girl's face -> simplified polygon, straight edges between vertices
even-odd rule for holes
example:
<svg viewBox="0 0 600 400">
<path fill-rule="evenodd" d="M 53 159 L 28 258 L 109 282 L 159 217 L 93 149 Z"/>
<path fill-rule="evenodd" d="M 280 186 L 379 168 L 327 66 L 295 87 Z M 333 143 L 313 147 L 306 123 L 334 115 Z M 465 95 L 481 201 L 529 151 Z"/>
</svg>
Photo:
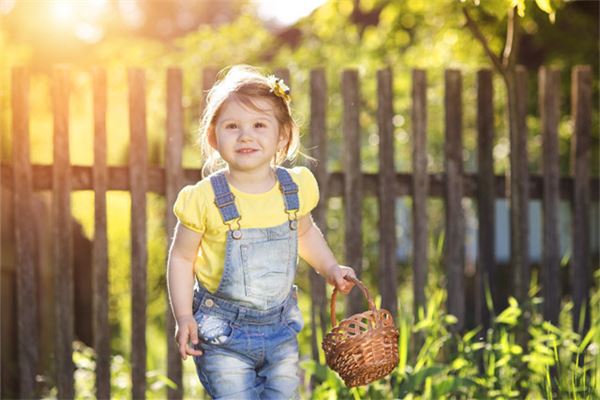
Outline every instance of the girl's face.
<svg viewBox="0 0 600 400">
<path fill-rule="evenodd" d="M 274 113 L 271 102 L 266 99 L 258 99 L 254 102 L 260 111 L 249 107 L 236 100 L 227 100 L 222 105 L 217 119 L 214 125 L 214 133 L 209 140 L 210 145 L 216 150 L 228 165 L 231 173 L 242 172 L 246 173 L 263 172 L 270 168 L 272 162 L 278 150 L 285 146 L 285 138 L 280 135 L 280 128 Z"/>
</svg>

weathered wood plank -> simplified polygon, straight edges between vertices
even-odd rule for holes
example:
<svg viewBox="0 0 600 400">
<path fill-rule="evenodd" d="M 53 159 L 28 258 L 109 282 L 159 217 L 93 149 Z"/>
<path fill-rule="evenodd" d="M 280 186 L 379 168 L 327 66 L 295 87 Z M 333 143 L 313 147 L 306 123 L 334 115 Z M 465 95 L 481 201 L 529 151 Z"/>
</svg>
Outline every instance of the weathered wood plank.
<svg viewBox="0 0 600 400">
<path fill-rule="evenodd" d="M 172 210 L 178 193 L 182 186 L 183 179 L 182 168 L 182 154 L 184 142 L 183 109 L 182 103 L 183 91 L 183 81 L 181 68 L 169 68 L 167 72 L 167 93 L 166 108 L 167 112 L 166 129 L 165 164 L 166 221 L 167 247 L 171 241 L 177 220 Z M 177 385 L 176 389 L 167 388 L 167 398 L 172 399 L 179 399 L 183 398 L 182 373 L 182 364 L 178 349 L 173 340 L 173 335 L 175 331 L 175 321 L 171 309 L 167 307 L 165 317 L 166 321 L 167 343 L 168 354 L 167 361 L 167 377 Z M 166 293 L 167 299 L 169 305 L 168 293 Z"/>
<path fill-rule="evenodd" d="M 445 129 L 444 164 L 446 175 L 446 193 L 445 202 L 446 214 L 444 259 L 447 275 L 447 288 L 448 296 L 447 303 L 448 313 L 454 315 L 458 321 L 451 328 L 454 332 L 459 332 L 463 329 L 465 321 L 464 246 L 465 229 L 464 214 L 462 207 L 463 189 L 462 181 L 463 167 L 462 153 L 463 149 L 462 142 L 462 77 L 459 70 L 445 70 L 445 92 L 444 96 L 445 112 Z"/>
<path fill-rule="evenodd" d="M 202 69 L 202 85 L 203 89 L 202 98 L 200 104 L 202 118 L 204 118 L 204 114 L 206 110 L 207 100 L 207 96 L 210 90 L 219 78 L 223 78 L 219 76 L 219 69 L 214 66 L 210 66 Z M 198 174 L 193 174 L 193 182 L 196 182 L 202 178 L 202 164 Z M 203 163 L 207 160 L 202 160 Z"/>
<path fill-rule="evenodd" d="M 129 168 L 124 166 L 108 166 L 108 190 L 116 190 L 129 191 Z M 71 166 L 72 190 L 92 190 L 93 173 L 91 167 L 79 166 Z M 52 167 L 47 165 L 37 165 L 32 165 L 34 191 L 52 190 Z M 165 195 L 165 171 L 162 167 L 154 166 L 148 166 L 147 170 L 148 178 L 148 192 Z M 429 187 L 428 198 L 444 198 L 445 173 L 428 173 Z M 411 196 L 413 192 L 413 174 L 397 172 L 396 177 L 396 196 Z M 329 172 L 327 183 L 328 198 L 343 196 L 343 172 Z M 462 179 L 465 198 L 476 198 L 478 174 L 464 172 Z M 376 196 L 378 189 L 378 178 L 376 173 L 362 173 L 363 191 L 365 196 Z M 541 175 L 529 174 L 530 199 L 542 199 L 543 179 Z M 574 185 L 573 177 L 563 176 L 560 179 L 560 199 L 566 201 L 572 200 L 572 193 Z M 507 177 L 503 175 L 494 176 L 495 195 L 497 199 L 507 199 L 508 183 Z M 6 163 L 0 163 L 0 173 L 3 187 L 13 189 L 13 168 Z M 589 177 L 590 201 L 600 201 L 600 177 Z M 199 170 L 186 168 L 183 172 L 183 185 L 192 184 L 198 181 Z"/>
<path fill-rule="evenodd" d="M 482 324 L 484 328 L 490 327 L 489 312 L 485 299 L 485 291 L 489 290 L 495 308 L 500 301 L 495 258 L 495 197 L 496 192 L 494 176 L 494 163 L 493 152 L 494 130 L 493 83 L 493 76 L 491 70 L 480 70 L 477 74 L 477 115 L 478 149 L 477 153 L 478 161 L 477 190 L 478 240 L 478 252 L 476 292 L 476 324 Z"/>
<path fill-rule="evenodd" d="M 412 101 L 411 118 L 413 142 L 412 147 L 412 164 L 413 170 L 411 191 L 413 198 L 412 206 L 413 212 L 413 299 L 413 310 L 415 320 L 419 319 L 419 308 L 423 309 L 426 305 L 425 296 L 425 288 L 427 284 L 428 266 L 428 232 L 427 199 L 429 195 L 429 177 L 427 171 L 427 75 L 425 70 L 412 70 Z M 396 184 L 396 188 L 401 185 Z"/>
<path fill-rule="evenodd" d="M 202 70 L 202 85 L 203 93 L 200 106 L 200 115 L 203 115 L 206 105 L 206 97 L 209 91 L 215 83 L 217 79 L 217 75 L 219 71 L 216 67 L 210 66 L 212 67 L 207 67 Z"/>
<path fill-rule="evenodd" d="M 573 329 L 583 335 L 590 329 L 590 283 L 592 279 L 590 256 L 590 178 L 591 139 L 592 119 L 592 69 L 588 66 L 576 66 L 572 71 L 571 85 L 572 93 L 571 97 L 572 101 L 571 109 L 573 122 L 571 168 L 574 175 L 574 182 L 572 203 L 573 245 L 573 253 L 571 273 L 572 286 L 571 291 L 574 305 L 573 310 Z"/>
<path fill-rule="evenodd" d="M 355 270 L 358 277 L 362 274 L 362 181 L 360 155 L 360 140 L 359 107 L 360 101 L 358 72 L 354 70 L 343 70 L 342 77 L 343 119 L 342 127 L 344 140 L 344 199 L 345 221 L 345 262 Z M 363 304 L 364 300 L 363 295 L 359 290 L 352 290 L 349 295 L 346 310 L 347 315 L 355 314 L 364 310 Z"/>
<path fill-rule="evenodd" d="M 14 172 L 13 176 L 14 198 L 14 215 L 18 216 L 19 223 L 14 223 L 15 235 L 15 258 L 17 289 L 17 325 L 19 393 L 22 398 L 35 398 L 35 383 L 36 367 L 38 360 L 38 348 L 33 344 L 38 343 L 37 298 L 37 291 L 35 285 L 37 281 L 34 256 L 35 250 L 34 233 L 28 221 L 33 221 L 32 199 L 33 193 L 32 174 L 29 151 L 29 72 L 23 68 L 14 68 L 12 72 L 12 96 L 13 158 Z"/>
<path fill-rule="evenodd" d="M 131 193 L 131 270 L 132 314 L 131 358 L 132 370 L 132 398 L 137 399 L 145 398 L 146 382 L 145 378 L 147 345 L 145 336 L 146 332 L 147 244 L 146 219 L 147 163 L 146 97 L 144 70 L 140 69 L 128 69 L 129 97 L 130 150 L 129 163 L 129 173 Z"/>
<path fill-rule="evenodd" d="M 517 92 L 516 105 L 516 131 L 511 131 L 510 144 L 510 210 L 511 232 L 511 263 L 513 268 L 514 286 L 514 294 L 521 305 L 528 299 L 528 291 L 530 279 L 529 252 L 528 246 L 529 232 L 528 222 L 529 214 L 529 182 L 527 143 L 527 127 L 526 123 L 527 111 L 527 72 L 523 66 L 518 66 L 514 79 L 514 83 Z"/>
<path fill-rule="evenodd" d="M 381 307 L 390 311 L 397 321 L 397 283 L 396 253 L 395 180 L 394 147 L 394 132 L 392 120 L 394 115 L 393 108 L 393 81 L 391 68 L 377 71 L 377 83 L 378 103 L 377 118 L 379 134 L 379 189 L 378 193 L 379 203 L 379 277 L 379 291 L 382 298 Z"/>
<path fill-rule="evenodd" d="M 326 114 L 327 110 L 327 83 L 324 68 L 312 70 L 310 76 L 310 143 L 311 155 L 316 161 L 311 167 L 319 185 L 320 196 L 318 204 L 312 214 L 316 224 L 325 236 L 327 232 L 326 216 L 328 195 L 327 146 Z M 317 326 L 320 327 L 322 338 L 326 334 L 329 319 L 326 304 L 326 281 L 311 268 L 309 274 L 312 304 L 311 309 L 311 329 L 313 333 L 311 338 L 312 356 L 315 361 L 321 362 L 319 355 L 320 343 L 318 343 Z"/>
<path fill-rule="evenodd" d="M 283 79 L 284 83 L 292 90 L 291 78 L 290 74 L 289 69 L 285 68 L 278 68 L 274 70 L 274 75 L 279 78 Z M 293 167 L 293 165 L 289 160 L 285 160 L 282 164 L 282 166 L 288 168 Z M 294 98 L 294 94 L 292 94 L 292 98 Z"/>
<path fill-rule="evenodd" d="M 542 141 L 542 169 L 544 182 L 543 187 L 543 261 L 541 271 L 541 279 L 543 287 L 544 306 L 543 313 L 546 320 L 558 325 L 561 297 L 559 215 L 560 192 L 559 187 L 559 180 L 560 176 L 559 163 L 558 125 L 560 114 L 560 71 L 552 70 L 542 67 L 539 72 L 539 100 Z"/>
<path fill-rule="evenodd" d="M 289 69 L 285 68 L 278 68 L 274 70 L 274 75 L 284 80 L 285 84 L 289 86 L 291 89 L 291 79 Z"/>
<path fill-rule="evenodd" d="M 96 68 L 93 72 L 94 138 L 93 188 L 94 192 L 95 215 L 93 249 L 93 274 L 94 346 L 96 353 L 96 396 L 100 399 L 110 398 L 110 331 L 108 307 L 109 292 L 108 287 L 108 253 L 106 195 L 108 184 L 107 159 L 106 121 L 107 103 L 107 94 L 106 73 L 104 69 Z"/>
<path fill-rule="evenodd" d="M 64 67 L 56 67 L 53 72 L 52 89 L 52 97 L 54 124 L 52 179 L 53 183 L 52 222 L 55 301 L 56 330 L 55 345 L 56 369 L 56 380 L 59 398 L 74 398 L 74 391 L 72 345 L 74 338 L 74 306 L 72 230 L 70 195 L 71 196 L 69 149 L 69 71 Z"/>
</svg>

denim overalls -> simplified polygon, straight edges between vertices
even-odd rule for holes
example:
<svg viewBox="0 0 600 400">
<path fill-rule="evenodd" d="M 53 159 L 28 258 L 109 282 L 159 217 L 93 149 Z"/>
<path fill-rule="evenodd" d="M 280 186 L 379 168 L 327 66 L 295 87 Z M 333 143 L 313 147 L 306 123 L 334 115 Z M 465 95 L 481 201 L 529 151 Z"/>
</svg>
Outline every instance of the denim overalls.
<svg viewBox="0 0 600 400">
<path fill-rule="evenodd" d="M 217 292 L 211 293 L 197 283 L 195 289 L 193 306 L 194 316 L 199 326 L 200 346 L 204 354 L 194 358 L 198 375 L 208 394 L 214 399 L 287 399 L 297 397 L 298 378 L 298 345 L 296 336 L 303 326 L 302 316 L 298 307 L 296 289 L 293 285 L 297 262 L 297 227 L 296 214 L 299 208 L 298 188 L 285 168 L 277 168 L 276 173 L 284 200 L 288 221 L 278 226 L 267 228 L 240 229 L 240 217 L 223 171 L 210 177 L 215 197 L 215 203 L 219 209 L 224 222 L 229 228 L 227 235 L 223 274 Z"/>
</svg>

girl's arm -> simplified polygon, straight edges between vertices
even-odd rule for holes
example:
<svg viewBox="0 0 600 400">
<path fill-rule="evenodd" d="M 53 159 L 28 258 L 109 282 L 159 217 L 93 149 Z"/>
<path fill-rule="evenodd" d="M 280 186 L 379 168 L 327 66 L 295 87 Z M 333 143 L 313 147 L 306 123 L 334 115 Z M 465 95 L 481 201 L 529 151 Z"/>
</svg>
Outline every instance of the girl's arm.
<svg viewBox="0 0 600 400">
<path fill-rule="evenodd" d="M 335 257 L 326 242 L 320 230 L 315 224 L 310 213 L 299 219 L 298 230 L 298 250 L 300 256 L 331 284 L 344 293 L 348 293 L 355 284 L 344 279 L 345 276 L 351 276 L 356 278 L 354 270 L 349 267 L 339 265 Z"/>
<path fill-rule="evenodd" d="M 193 288 L 195 279 L 194 270 L 194 262 L 196 258 L 202 235 L 187 228 L 177 222 L 175 233 L 169 253 L 167 272 L 167 284 L 172 311 L 176 321 L 176 331 L 175 338 L 178 344 L 181 356 L 185 360 L 188 355 L 201 355 L 202 351 L 194 349 L 189 343 L 191 341 L 194 345 L 198 343 L 198 328 L 192 312 Z"/>
</svg>

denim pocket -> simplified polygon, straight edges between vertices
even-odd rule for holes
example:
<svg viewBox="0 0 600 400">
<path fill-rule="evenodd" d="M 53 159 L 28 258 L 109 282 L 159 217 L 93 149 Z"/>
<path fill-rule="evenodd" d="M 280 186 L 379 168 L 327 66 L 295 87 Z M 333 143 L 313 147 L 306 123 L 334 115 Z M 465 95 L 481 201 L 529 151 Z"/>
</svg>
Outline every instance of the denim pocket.
<svg viewBox="0 0 600 400">
<path fill-rule="evenodd" d="M 270 240 L 253 242 L 241 245 L 240 249 L 246 296 L 260 297 L 269 301 L 273 301 L 277 299 L 283 300 L 282 295 L 283 297 L 291 285 L 293 278 L 293 270 L 291 261 L 291 241 L 287 238 L 274 238 Z"/>
<path fill-rule="evenodd" d="M 287 326 L 294 334 L 298 334 L 300 332 L 304 325 L 303 317 L 298 305 L 297 299 L 295 299 L 293 304 L 288 311 L 287 318 Z"/>
<path fill-rule="evenodd" d="M 200 340 L 204 343 L 218 345 L 222 345 L 228 343 L 233 335 L 233 328 L 228 320 L 217 316 L 204 314 L 200 309 L 194 316 L 198 325 L 198 335 Z"/>
</svg>

